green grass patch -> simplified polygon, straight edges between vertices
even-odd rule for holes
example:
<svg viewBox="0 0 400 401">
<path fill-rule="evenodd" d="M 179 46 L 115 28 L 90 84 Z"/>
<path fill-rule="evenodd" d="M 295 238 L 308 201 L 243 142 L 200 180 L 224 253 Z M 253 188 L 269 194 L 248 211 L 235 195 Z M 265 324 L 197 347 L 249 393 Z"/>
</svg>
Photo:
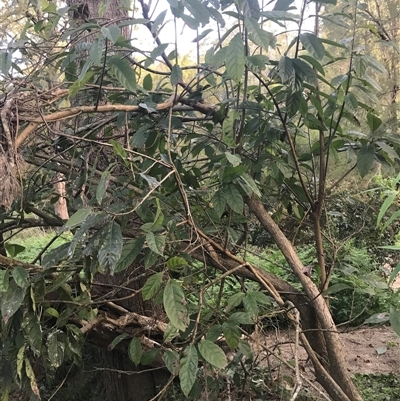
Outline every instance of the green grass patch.
<svg viewBox="0 0 400 401">
<path fill-rule="evenodd" d="M 26 263 L 30 263 L 35 260 L 42 250 L 48 246 L 42 257 L 48 252 L 73 238 L 71 233 L 65 233 L 57 238 L 58 232 L 51 230 L 46 231 L 38 229 L 33 229 L 31 230 L 27 230 L 23 235 L 19 235 L 6 242 L 6 247 L 8 251 L 8 255 Z M 12 244 L 21 246 L 25 248 L 24 250 L 18 249 L 17 253 L 11 254 Z M 47 245 L 54 240 L 49 246 Z"/>
<path fill-rule="evenodd" d="M 359 389 L 362 395 L 364 401 L 400 401 L 400 375 L 388 374 L 390 375 L 378 374 L 371 374 L 367 375 L 357 374 L 354 377 L 355 382 Z"/>
</svg>

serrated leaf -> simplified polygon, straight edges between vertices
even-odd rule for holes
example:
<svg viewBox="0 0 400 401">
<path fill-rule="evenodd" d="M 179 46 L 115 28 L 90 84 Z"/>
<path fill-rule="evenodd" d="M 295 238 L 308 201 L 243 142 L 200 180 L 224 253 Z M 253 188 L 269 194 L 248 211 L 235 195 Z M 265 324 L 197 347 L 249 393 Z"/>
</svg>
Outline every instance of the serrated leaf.
<svg viewBox="0 0 400 401">
<path fill-rule="evenodd" d="M 135 92 L 137 88 L 136 81 L 136 75 L 134 70 L 129 62 L 125 59 L 113 57 L 107 60 L 111 68 L 111 70 L 115 77 L 123 87 L 130 91 Z"/>
<path fill-rule="evenodd" d="M 295 70 L 296 75 L 294 76 L 299 77 L 303 80 L 315 85 L 317 84 L 317 76 L 313 68 L 306 62 L 301 59 L 293 59 L 293 66 Z M 292 84 L 294 81 L 295 90 L 299 90 L 300 88 L 301 87 L 296 87 L 297 83 L 297 80 L 292 78 Z"/>
<path fill-rule="evenodd" d="M 263 30 L 257 20 L 253 18 L 245 18 L 244 24 L 250 34 L 250 39 L 253 43 L 262 48 L 266 51 L 268 51 L 270 46 L 271 42 L 274 43 L 275 39 L 274 35 L 271 33 Z"/>
<path fill-rule="evenodd" d="M 178 374 L 179 370 L 179 355 L 176 351 L 170 350 L 166 350 L 163 357 L 165 364 L 167 368 L 170 372 L 172 374 L 175 376 Z"/>
<path fill-rule="evenodd" d="M 177 85 L 182 82 L 183 76 L 182 70 L 180 66 L 177 64 L 176 64 L 172 67 L 171 71 L 171 75 L 170 77 L 171 85 L 173 86 Z"/>
<path fill-rule="evenodd" d="M 105 233 L 105 237 L 102 239 L 102 243 L 98 252 L 98 259 L 100 266 L 104 269 L 109 269 L 112 275 L 117 263 L 121 257 L 123 242 L 121 228 L 118 223 L 114 222 L 109 223 L 108 228 Z"/>
<path fill-rule="evenodd" d="M 142 288 L 142 296 L 143 300 L 148 300 L 152 298 L 156 295 L 160 288 L 162 284 L 163 276 L 163 272 L 158 272 L 160 273 L 156 273 L 148 278 L 146 282 Z"/>
<path fill-rule="evenodd" d="M 400 336 L 400 310 L 397 310 L 391 307 L 389 315 L 389 320 L 391 324 L 391 326 L 397 335 Z"/>
<path fill-rule="evenodd" d="M 144 263 L 145 269 L 148 269 L 151 265 L 152 267 L 159 257 L 159 255 L 148 248 L 145 251 L 144 259 Z"/>
<path fill-rule="evenodd" d="M 139 255 L 143 248 L 145 240 L 145 236 L 141 236 L 131 240 L 124 244 L 121 253 L 121 255 L 116 266 L 114 270 L 115 273 L 122 271 L 126 269 L 132 265 L 138 255 Z"/>
<path fill-rule="evenodd" d="M 1 313 L 4 321 L 7 322 L 9 318 L 15 314 L 22 304 L 26 293 L 26 289 L 20 287 L 13 281 L 10 282 L 7 292 L 4 293 L 1 300 Z"/>
<path fill-rule="evenodd" d="M 206 339 L 211 341 L 215 341 L 221 336 L 222 332 L 222 326 L 218 324 L 211 326 L 208 330 L 206 334 Z"/>
<path fill-rule="evenodd" d="M 7 269 L 3 270 L 0 270 L 0 293 L 6 292 L 8 290 L 9 286 L 9 270 Z"/>
<path fill-rule="evenodd" d="M 170 321 L 175 327 L 181 331 L 185 331 L 189 323 L 189 319 L 188 312 L 186 306 L 186 302 L 185 295 L 180 284 L 174 280 L 170 279 L 167 283 L 164 289 L 163 300 L 165 310 L 168 317 Z"/>
<path fill-rule="evenodd" d="M 152 251 L 162 256 L 163 254 L 166 240 L 166 236 L 162 235 L 156 235 L 152 232 L 148 232 L 146 235 L 146 240 L 147 244 Z"/>
<path fill-rule="evenodd" d="M 247 293 L 243 299 L 243 304 L 245 308 L 246 312 L 247 312 L 251 315 L 253 319 L 258 316 L 259 310 L 257 300 L 254 295 L 251 294 L 253 293 Z"/>
<path fill-rule="evenodd" d="M 300 40 L 302 44 L 305 48 L 310 54 L 313 57 L 320 60 L 324 57 L 325 53 L 325 49 L 323 44 L 319 38 L 315 35 L 311 33 L 303 33 L 301 34 L 300 35 Z"/>
<path fill-rule="evenodd" d="M 230 315 L 227 320 L 227 323 L 239 325 L 237 324 L 253 324 L 254 322 L 249 314 L 245 312 L 237 312 Z"/>
<path fill-rule="evenodd" d="M 141 361 L 142 355 L 143 354 L 142 347 L 140 341 L 137 337 L 134 337 L 130 342 L 128 349 L 128 355 L 130 359 L 135 365 L 136 366 L 138 366 Z"/>
<path fill-rule="evenodd" d="M 373 145 L 369 143 L 362 145 L 357 155 L 357 168 L 361 176 L 362 177 L 363 177 L 368 174 L 373 164 L 375 155 L 375 151 Z"/>
<path fill-rule="evenodd" d="M 227 73 L 228 73 L 229 77 L 237 83 L 239 83 L 243 77 L 244 73 L 245 63 L 245 57 L 244 46 L 241 34 L 237 33 L 231 40 L 227 48 L 225 60 Z"/>
<path fill-rule="evenodd" d="M 140 363 L 143 365 L 149 365 L 158 357 L 160 353 L 160 349 L 158 348 L 153 348 L 148 351 L 143 353 Z"/>
<path fill-rule="evenodd" d="M 244 213 L 243 212 L 244 203 L 243 198 L 238 189 L 232 184 L 225 187 L 224 188 L 224 193 L 226 201 L 231 209 L 236 213 L 240 214 Z"/>
<path fill-rule="evenodd" d="M 198 349 L 202 357 L 209 363 L 213 366 L 220 369 L 224 368 L 227 364 L 227 360 L 225 355 L 223 351 L 219 346 L 212 342 L 208 340 L 202 340 L 198 345 Z"/>
<path fill-rule="evenodd" d="M 13 277 L 16 284 L 20 287 L 25 289 L 29 286 L 29 282 L 28 280 L 29 276 L 27 271 L 22 267 L 18 266 L 13 269 L 12 274 Z"/>
<path fill-rule="evenodd" d="M 119 343 L 125 339 L 130 337 L 130 335 L 126 333 L 123 333 L 121 334 L 115 338 L 114 339 L 110 345 L 108 347 L 109 350 L 113 350 Z"/>
<path fill-rule="evenodd" d="M 179 374 L 180 384 L 182 391 L 187 398 L 195 382 L 198 365 L 198 356 L 196 348 L 193 344 L 189 344 L 185 349 L 182 357 L 180 360 L 180 365 Z"/>
<path fill-rule="evenodd" d="M 98 204 L 101 205 L 102 200 L 107 189 L 109 184 L 110 171 L 109 170 L 105 170 L 102 174 L 98 185 L 96 191 L 96 199 Z"/>
</svg>

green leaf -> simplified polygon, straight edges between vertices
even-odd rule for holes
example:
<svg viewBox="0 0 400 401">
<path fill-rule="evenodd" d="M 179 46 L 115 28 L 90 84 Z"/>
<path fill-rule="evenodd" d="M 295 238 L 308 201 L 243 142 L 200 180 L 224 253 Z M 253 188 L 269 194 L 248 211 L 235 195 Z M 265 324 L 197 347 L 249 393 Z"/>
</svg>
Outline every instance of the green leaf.
<svg viewBox="0 0 400 401">
<path fill-rule="evenodd" d="M 145 269 L 148 269 L 149 267 L 153 266 L 155 262 L 156 262 L 159 256 L 158 254 L 152 251 L 148 248 L 145 250 L 144 263 Z"/>
<path fill-rule="evenodd" d="M 104 269 L 109 269 L 112 275 L 114 274 L 114 270 L 121 256 L 123 244 L 121 229 L 119 225 L 113 221 L 108 226 L 106 232 L 105 238 L 102 238 L 102 243 L 99 250 L 98 255 L 98 259 L 100 266 Z"/>
<path fill-rule="evenodd" d="M 153 89 L 153 85 L 152 76 L 150 73 L 146 75 L 143 80 L 143 88 L 146 90 L 151 91 Z"/>
<path fill-rule="evenodd" d="M 80 209 L 75 213 L 71 216 L 64 226 L 65 230 L 69 230 L 79 225 L 92 213 L 92 209 L 90 208 L 83 208 L 81 209 Z"/>
<path fill-rule="evenodd" d="M 90 47 L 89 51 L 89 55 L 90 59 L 95 66 L 99 66 L 101 63 L 102 56 L 104 44 L 104 37 L 99 37 L 98 39 L 94 41 Z M 104 28 L 102 29 L 106 29 L 108 28 Z"/>
<path fill-rule="evenodd" d="M 273 34 L 269 32 L 264 31 L 260 26 L 257 20 L 253 18 L 245 18 L 244 24 L 248 31 L 250 35 L 250 39 L 253 43 L 262 48 L 266 51 L 268 51 L 271 43 L 275 44 L 275 38 Z"/>
<path fill-rule="evenodd" d="M 213 366 L 220 369 L 224 368 L 227 364 L 227 360 L 225 355 L 223 351 L 219 346 L 212 342 L 208 340 L 202 340 L 198 345 L 198 349 L 202 357 L 209 363 Z"/>
<path fill-rule="evenodd" d="M 400 262 L 392 271 L 390 275 L 388 283 L 391 285 L 399 274 L 400 274 Z"/>
<path fill-rule="evenodd" d="M 167 261 L 167 268 L 170 270 L 180 270 L 180 268 L 181 268 L 188 265 L 187 261 L 182 257 L 176 256 L 174 256 Z"/>
<path fill-rule="evenodd" d="M 147 232 L 146 237 L 147 244 L 152 251 L 162 256 L 163 254 L 166 240 L 166 236 L 162 235 L 156 235 L 152 232 Z"/>
<path fill-rule="evenodd" d="M 114 338 L 114 339 L 111 344 L 110 344 L 108 348 L 109 350 L 113 350 L 119 343 L 125 339 L 130 337 L 130 335 L 126 333 L 123 333 Z"/>
<path fill-rule="evenodd" d="M 51 317 L 53 317 L 58 318 L 59 316 L 59 312 L 55 309 L 51 307 L 47 308 L 44 312 L 44 316 Z"/>
<path fill-rule="evenodd" d="M 243 299 L 243 304 L 245 308 L 246 312 L 250 314 L 253 319 L 258 316 L 259 312 L 259 309 L 256 297 L 250 292 L 248 293 L 247 293 Z"/>
<path fill-rule="evenodd" d="M 184 293 L 181 286 L 177 281 L 170 279 L 167 283 L 164 289 L 163 300 L 164 308 L 168 317 L 170 321 L 175 327 L 181 331 L 185 331 L 189 323 L 189 319 L 188 312 L 186 306 L 187 301 L 186 301 Z"/>
<path fill-rule="evenodd" d="M 109 170 L 105 170 L 102 174 L 98 185 L 96 191 L 96 199 L 98 204 L 101 205 L 102 200 L 109 184 L 110 171 Z"/>
<path fill-rule="evenodd" d="M 159 272 L 149 277 L 142 288 L 142 296 L 143 300 L 148 300 L 154 297 L 158 292 L 162 284 L 163 276 L 163 272 Z"/>
<path fill-rule="evenodd" d="M 314 58 L 308 55 L 301 55 L 300 58 L 304 60 L 313 66 L 317 72 L 318 71 L 322 76 L 325 76 L 325 72 L 323 66 Z"/>
<path fill-rule="evenodd" d="M 189 344 L 185 349 L 182 357 L 180 360 L 180 366 L 179 373 L 180 385 L 183 393 L 187 398 L 195 382 L 198 364 L 198 356 L 196 348 L 193 344 Z"/>
<path fill-rule="evenodd" d="M 354 68 L 356 73 L 359 78 L 363 78 L 366 72 L 368 66 L 368 62 L 367 61 L 363 55 L 356 55 L 355 54 L 353 64 L 354 62 Z"/>
<path fill-rule="evenodd" d="M 121 34 L 121 31 L 119 27 L 115 25 L 113 25 L 106 27 L 104 25 L 101 29 L 101 32 L 106 38 L 110 40 L 112 44 L 115 44 L 118 40 Z"/>
<path fill-rule="evenodd" d="M 48 347 L 48 356 L 50 364 L 52 367 L 56 368 L 60 367 L 64 359 L 65 344 L 59 338 L 59 333 L 56 331 L 53 332 L 48 335 L 47 349 Z"/>
<path fill-rule="evenodd" d="M 224 193 L 226 201 L 231 209 L 236 213 L 239 214 L 243 214 L 243 210 L 244 204 L 242 196 L 237 188 L 232 184 L 225 187 L 224 188 Z"/>
<path fill-rule="evenodd" d="M 391 307 L 389 315 L 389 320 L 393 329 L 398 336 L 400 336 L 400 310 L 397 310 Z"/>
<path fill-rule="evenodd" d="M 216 212 L 218 216 L 222 216 L 225 210 L 226 200 L 225 194 L 223 190 L 221 189 L 219 189 L 214 195 L 212 199 L 212 203 L 213 207 Z"/>
<path fill-rule="evenodd" d="M 301 102 L 302 98 L 303 100 L 302 91 L 298 91 L 293 93 L 289 93 L 286 99 L 286 107 L 288 115 L 290 118 L 294 116 L 298 111 L 300 107 Z"/>
<path fill-rule="evenodd" d="M 123 245 L 120 258 L 114 270 L 115 273 L 122 271 L 126 269 L 132 265 L 138 255 L 139 255 L 143 248 L 145 240 L 145 236 L 141 236 L 129 241 Z"/>
<path fill-rule="evenodd" d="M 310 54 L 313 57 L 320 60 L 324 57 L 325 53 L 325 49 L 323 44 L 319 38 L 315 35 L 311 33 L 303 33 L 301 34 L 300 35 L 300 40 L 302 44 L 305 48 Z"/>
<path fill-rule="evenodd" d="M 130 359 L 135 365 L 136 366 L 138 366 L 141 360 L 143 352 L 140 340 L 136 337 L 134 337 L 130 342 L 128 349 L 128 355 Z"/>
<path fill-rule="evenodd" d="M 163 24 L 167 11 L 168 10 L 163 10 L 154 20 L 154 21 L 151 26 L 151 31 L 153 34 L 157 32 L 162 24 Z"/>
<path fill-rule="evenodd" d="M 187 10 L 191 13 L 195 20 L 196 20 L 203 25 L 208 24 L 210 14 L 208 10 L 203 3 L 197 0 L 186 0 L 185 3 Z"/>
<path fill-rule="evenodd" d="M 24 289 L 26 289 L 29 285 L 29 279 L 28 281 L 29 276 L 27 271 L 22 267 L 18 266 L 13 269 L 12 274 L 13 277 L 16 284 L 20 287 Z"/>
<path fill-rule="evenodd" d="M 282 56 L 279 61 L 278 72 L 279 75 L 283 83 L 287 82 L 288 81 L 292 81 L 295 74 L 295 72 L 293 64 L 292 59 L 286 56 Z"/>
<path fill-rule="evenodd" d="M 170 350 L 166 350 L 163 357 L 165 364 L 167 368 L 170 372 L 172 374 L 175 376 L 178 374 L 179 370 L 179 355 L 176 351 Z"/>
<path fill-rule="evenodd" d="M 369 143 L 362 145 L 357 155 L 357 168 L 361 176 L 362 177 L 363 177 L 368 174 L 373 164 L 375 155 L 375 151 L 373 145 Z"/>
<path fill-rule="evenodd" d="M 125 161 L 128 156 L 127 152 L 124 148 L 121 143 L 111 139 L 109 142 L 113 147 L 114 154 L 118 156 L 124 161 Z"/>
<path fill-rule="evenodd" d="M 237 324 L 235 325 L 242 324 L 254 324 L 254 322 L 250 315 L 248 313 L 244 312 L 237 312 L 230 315 L 227 320 L 227 323 L 232 324 Z"/>
<path fill-rule="evenodd" d="M 25 313 L 24 318 L 22 323 L 22 327 L 27 338 L 33 351 L 38 354 L 40 353 L 42 345 L 42 331 L 36 314 L 31 312 L 27 312 L 29 313 Z"/>
<path fill-rule="evenodd" d="M 352 287 L 347 284 L 343 283 L 339 283 L 331 286 L 325 291 L 324 290 L 324 295 L 335 294 L 343 290 L 348 289 L 352 289 Z"/>
<path fill-rule="evenodd" d="M 225 322 L 222 326 L 224 336 L 227 343 L 230 348 L 233 349 L 237 348 L 241 334 L 239 328 L 236 324 L 232 324 Z"/>
<path fill-rule="evenodd" d="M 7 269 L 3 270 L 0 270 L 0 293 L 7 292 L 7 291 L 9 287 L 9 270 Z"/>
<path fill-rule="evenodd" d="M 227 306 L 228 310 L 240 305 L 245 295 L 243 292 L 240 291 L 230 296 L 227 302 Z"/>
<path fill-rule="evenodd" d="M 6 324 L 9 318 L 15 314 L 22 304 L 25 297 L 26 289 L 20 287 L 13 281 L 10 282 L 8 290 L 3 295 L 1 301 L 1 312 L 3 319 Z"/>
<path fill-rule="evenodd" d="M 392 206 L 394 201 L 397 197 L 398 195 L 398 191 L 390 191 L 387 196 L 380 209 L 377 219 L 377 227 L 390 206 Z"/>
<path fill-rule="evenodd" d="M 143 365 L 149 365 L 158 357 L 160 353 L 160 349 L 158 348 L 153 348 L 148 351 L 143 353 L 140 363 Z"/>
<path fill-rule="evenodd" d="M 4 246 L 8 254 L 11 258 L 15 258 L 18 254 L 23 252 L 26 249 L 25 246 L 17 244 L 6 242 L 5 241 Z"/>
<path fill-rule="evenodd" d="M 176 64 L 172 67 L 170 79 L 171 81 L 171 85 L 173 86 L 177 85 L 182 82 L 183 76 L 182 70 L 180 66 L 177 64 Z"/>
<path fill-rule="evenodd" d="M 228 161 L 235 167 L 242 163 L 241 158 L 239 155 L 233 154 L 229 152 L 225 152 L 225 155 Z"/>
<path fill-rule="evenodd" d="M 4 52 L 0 52 L 0 71 L 2 72 L 4 76 L 7 76 L 12 64 L 12 52 L 6 51 L 2 51 Z"/>
<path fill-rule="evenodd" d="M 137 88 L 136 81 L 136 75 L 130 63 L 125 59 L 115 57 L 111 57 L 108 61 L 111 68 L 111 70 L 115 77 L 123 87 L 132 92 L 135 92 Z"/>
<path fill-rule="evenodd" d="M 228 46 L 225 59 L 226 67 L 227 72 L 230 78 L 237 83 L 239 83 L 244 75 L 245 61 L 245 57 L 244 46 L 241 34 L 237 33 L 231 40 Z"/>
<path fill-rule="evenodd" d="M 374 114 L 372 113 L 368 113 L 367 116 L 367 121 L 372 134 L 373 133 L 381 126 L 382 122 L 382 120 Z"/>
<path fill-rule="evenodd" d="M 273 11 L 287 11 L 293 8 L 293 6 L 291 6 L 294 1 L 295 0 L 277 0 L 273 9 Z"/>
</svg>

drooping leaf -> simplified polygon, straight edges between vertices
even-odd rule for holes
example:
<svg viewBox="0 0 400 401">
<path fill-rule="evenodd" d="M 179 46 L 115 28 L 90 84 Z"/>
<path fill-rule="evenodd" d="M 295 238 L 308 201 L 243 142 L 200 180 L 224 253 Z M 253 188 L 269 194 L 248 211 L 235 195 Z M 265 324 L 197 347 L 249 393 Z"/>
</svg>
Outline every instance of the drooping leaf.
<svg viewBox="0 0 400 401">
<path fill-rule="evenodd" d="M 319 60 L 320 60 L 324 57 L 325 53 L 325 49 L 323 44 L 319 38 L 315 35 L 311 33 L 304 33 L 300 34 L 300 40 L 302 44 L 308 52 L 309 52 L 311 56 Z"/>
<path fill-rule="evenodd" d="M 63 343 L 59 332 L 55 331 L 50 333 L 48 337 L 47 345 L 48 351 L 48 356 L 50 364 L 52 367 L 56 368 L 60 367 L 64 359 L 65 344 Z"/>
<path fill-rule="evenodd" d="M 293 6 L 291 6 L 294 1 L 295 0 L 277 0 L 273 9 L 273 11 L 287 11 L 293 8 Z"/>
<path fill-rule="evenodd" d="M 98 258 L 100 266 L 104 269 L 109 269 L 112 275 L 117 263 L 121 256 L 123 244 L 122 234 L 120 225 L 113 221 L 108 226 L 102 239 L 102 243 L 99 250 L 98 254 Z"/>
<path fill-rule="evenodd" d="M 161 287 L 162 282 L 163 278 L 163 272 L 158 272 L 160 273 L 156 273 L 149 277 L 142 288 L 142 296 L 143 300 L 148 300 L 154 297 L 158 292 Z"/>
<path fill-rule="evenodd" d="M 324 290 L 324 295 L 335 294 L 343 290 L 353 288 L 349 285 L 344 283 L 337 283 L 339 284 L 334 284 L 331 286 L 325 291 Z"/>
<path fill-rule="evenodd" d="M 185 295 L 180 284 L 177 281 L 170 279 L 165 286 L 164 291 L 163 298 L 164 308 L 169 319 L 174 326 L 181 331 L 185 331 L 189 323 L 189 318 L 186 303 Z"/>
<path fill-rule="evenodd" d="M 158 348 L 154 348 L 143 353 L 142 356 L 140 363 L 143 365 L 149 365 L 154 362 L 159 355 L 160 353 L 160 349 Z"/>
<path fill-rule="evenodd" d="M 9 270 L 7 269 L 3 270 L 0 270 L 0 293 L 7 292 L 7 291 L 9 287 Z"/>
<path fill-rule="evenodd" d="M 198 356 L 196 348 L 193 344 L 189 344 L 185 349 L 182 357 L 180 360 L 180 365 L 179 374 L 180 384 L 182 391 L 187 398 L 195 382 L 198 364 Z"/>
<path fill-rule="evenodd" d="M 124 244 L 121 253 L 121 255 L 116 266 L 114 270 L 115 273 L 122 271 L 126 269 L 132 265 L 136 258 L 142 250 L 144 245 L 145 239 L 144 235 L 131 240 Z"/>
<path fill-rule="evenodd" d="M 208 340 L 203 340 L 199 342 L 198 347 L 200 353 L 203 358 L 214 367 L 222 369 L 227 365 L 227 360 L 225 355 L 223 351 L 219 346 L 212 342 Z"/>
<path fill-rule="evenodd" d="M 6 250 L 8 255 L 12 258 L 15 258 L 18 254 L 23 252 L 26 249 L 25 246 L 19 244 L 11 243 L 7 241 L 7 242 L 4 243 L 4 246 Z"/>
<path fill-rule="evenodd" d="M 98 185 L 96 191 L 96 199 L 98 204 L 100 205 L 108 187 L 110 174 L 110 172 L 107 168 L 102 174 Z"/>
<path fill-rule="evenodd" d="M 390 286 L 396 278 L 400 273 L 400 262 L 392 271 L 390 275 L 388 283 L 389 283 Z"/>
<path fill-rule="evenodd" d="M 153 85 L 152 76 L 150 73 L 146 75 L 143 80 L 143 88 L 146 90 L 151 91 L 153 89 Z"/>
<path fill-rule="evenodd" d="M 130 342 L 128 349 L 128 355 L 130 359 L 135 365 L 136 366 L 138 366 L 141 361 L 142 355 L 143 353 L 141 344 L 140 340 L 136 337 L 133 337 L 131 341 Z"/>
<path fill-rule="evenodd" d="M 20 287 L 13 281 L 11 281 L 8 288 L 7 292 L 4 293 L 1 300 L 1 313 L 3 318 L 6 323 L 10 317 L 13 316 L 20 307 L 25 297 L 26 289 Z"/>
<path fill-rule="evenodd" d="M 244 46 L 241 34 L 239 33 L 233 37 L 228 45 L 225 57 L 226 69 L 228 74 L 231 79 L 237 83 L 239 83 L 244 75 L 245 61 L 245 57 Z"/>
<path fill-rule="evenodd" d="M 26 313 L 22 323 L 22 327 L 32 349 L 32 350 L 38 354 L 40 353 L 42 344 L 42 332 L 41 327 L 39 323 L 37 315 L 33 313 Z"/>
<path fill-rule="evenodd" d="M 267 52 L 272 42 L 273 46 L 275 42 L 275 36 L 269 32 L 263 30 L 257 20 L 253 18 L 245 18 L 244 24 L 247 29 L 250 35 L 250 40 L 258 46 L 262 48 Z"/>
<path fill-rule="evenodd" d="M 31 364 L 28 358 L 25 358 L 24 362 L 25 364 L 25 371 L 26 375 L 29 380 L 31 389 L 34 394 L 40 399 L 40 393 L 39 389 L 34 372 Z"/>
<path fill-rule="evenodd" d="M 379 212 L 377 219 L 377 228 L 383 217 L 389 208 L 389 207 L 393 205 L 394 200 L 396 199 L 398 195 L 398 191 L 392 191 L 388 193 L 388 195 L 382 205 Z"/>
<path fill-rule="evenodd" d="M 134 70 L 128 61 L 125 59 L 115 57 L 111 57 L 108 61 L 111 68 L 111 70 L 115 77 L 123 87 L 130 91 L 135 92 L 137 88 L 136 79 L 136 75 Z"/>
<path fill-rule="evenodd" d="M 151 27 L 151 31 L 153 34 L 158 32 L 159 29 L 162 25 L 164 21 L 167 11 L 168 10 L 163 10 L 154 20 Z"/>
<path fill-rule="evenodd" d="M 152 251 L 162 256 L 163 254 L 166 240 L 166 236 L 164 235 L 157 235 L 152 232 L 148 232 L 146 235 L 146 240 L 147 244 Z"/>
<path fill-rule="evenodd" d="M 219 189 L 214 195 L 212 200 L 212 204 L 215 211 L 216 211 L 217 215 L 222 216 L 225 210 L 226 200 L 225 194 L 223 190 L 221 189 Z"/>
<path fill-rule="evenodd" d="M 225 322 L 222 326 L 224 336 L 227 343 L 230 348 L 233 349 L 237 348 L 238 346 L 241 335 L 238 325 Z"/>
<path fill-rule="evenodd" d="M 371 133 L 373 133 L 381 126 L 382 122 L 382 121 L 379 117 L 372 113 L 368 113 L 367 115 L 367 119 L 368 125 L 371 131 Z"/>
<path fill-rule="evenodd" d="M 110 40 L 112 44 L 115 44 L 118 40 L 121 34 L 121 31 L 119 27 L 115 25 L 111 25 L 107 27 L 103 26 L 101 29 L 101 32 L 106 38 Z"/>
<path fill-rule="evenodd" d="M 93 64 L 93 65 L 97 66 L 101 64 L 102 55 L 103 53 L 104 41 L 104 37 L 99 37 L 98 39 L 93 42 L 89 50 L 89 56 Z M 108 28 L 103 28 L 106 29 Z"/>
<path fill-rule="evenodd" d="M 197 0 L 186 0 L 185 5 L 188 10 L 192 15 L 194 19 L 201 23 L 203 26 L 209 22 L 210 13 L 203 3 Z"/>
<path fill-rule="evenodd" d="M 176 64 L 172 67 L 170 81 L 171 79 L 171 85 L 174 86 L 182 82 L 183 76 L 182 70 L 180 66 L 177 64 Z"/>
<path fill-rule="evenodd" d="M 249 313 L 252 317 L 253 318 L 257 317 L 259 313 L 259 309 L 256 297 L 252 294 L 254 293 L 248 292 L 243 299 L 243 304 L 247 313 Z"/>
<path fill-rule="evenodd" d="M 289 117 L 293 117 L 298 111 L 299 110 L 302 98 L 302 91 L 298 91 L 293 93 L 288 94 L 286 101 L 286 106 L 287 112 Z"/>
<path fill-rule="evenodd" d="M 391 324 L 391 326 L 397 335 L 400 336 L 400 310 L 396 310 L 395 308 L 391 308 L 390 311 L 389 316 L 389 320 Z"/>
<path fill-rule="evenodd" d="M 278 72 L 279 75 L 283 83 L 287 82 L 288 81 L 292 81 L 295 72 L 293 64 L 292 59 L 286 56 L 282 56 L 279 61 Z"/>
<path fill-rule="evenodd" d="M 236 213 L 240 214 L 244 213 L 243 212 L 244 203 L 243 198 L 238 189 L 232 184 L 228 185 L 228 186 L 224 187 L 224 193 L 226 201 L 231 209 Z"/>
<path fill-rule="evenodd" d="M 357 155 L 357 168 L 361 176 L 362 177 L 363 177 L 368 174 L 373 164 L 375 155 L 375 151 L 373 145 L 369 143 L 365 143 L 360 149 Z"/>
<path fill-rule="evenodd" d="M 178 374 L 179 370 L 179 355 L 176 351 L 170 350 L 166 350 L 163 357 L 165 364 L 167 368 L 170 372 L 172 374 L 175 376 Z"/>
<path fill-rule="evenodd" d="M 73 228 L 79 225 L 92 213 L 92 209 L 90 208 L 83 208 L 81 209 L 80 209 L 72 215 L 64 226 L 66 230 L 72 229 Z"/>
<path fill-rule="evenodd" d="M 12 275 L 16 284 L 20 287 L 26 289 L 29 285 L 29 280 L 28 282 L 29 276 L 27 270 L 21 266 L 16 266 L 12 271 Z"/>
</svg>

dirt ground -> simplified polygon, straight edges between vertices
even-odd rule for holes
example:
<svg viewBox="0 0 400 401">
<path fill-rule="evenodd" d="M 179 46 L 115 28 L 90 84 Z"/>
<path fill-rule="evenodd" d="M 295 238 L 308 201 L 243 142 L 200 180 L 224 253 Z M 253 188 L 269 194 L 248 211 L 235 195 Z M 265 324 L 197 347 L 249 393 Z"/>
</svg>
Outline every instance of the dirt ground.
<svg viewBox="0 0 400 401">
<path fill-rule="evenodd" d="M 392 373 L 400 375 L 400 337 L 398 337 L 391 327 L 384 326 L 382 327 L 367 327 L 355 330 L 343 331 L 340 336 L 348 369 L 351 374 L 388 374 Z M 294 344 L 294 332 L 279 332 L 281 333 L 270 334 L 257 344 L 255 340 L 254 347 L 258 349 L 265 358 L 269 360 L 270 367 L 276 376 L 293 376 L 293 369 L 284 364 L 282 361 L 287 361 L 290 365 L 294 366 L 295 345 Z M 306 353 L 300 345 L 298 352 L 299 369 L 303 377 L 314 383 L 315 380 L 311 361 L 308 360 Z M 267 356 L 266 348 L 273 352 L 274 356 L 270 354 L 269 358 Z M 274 345 L 278 339 L 280 345 Z"/>
</svg>

